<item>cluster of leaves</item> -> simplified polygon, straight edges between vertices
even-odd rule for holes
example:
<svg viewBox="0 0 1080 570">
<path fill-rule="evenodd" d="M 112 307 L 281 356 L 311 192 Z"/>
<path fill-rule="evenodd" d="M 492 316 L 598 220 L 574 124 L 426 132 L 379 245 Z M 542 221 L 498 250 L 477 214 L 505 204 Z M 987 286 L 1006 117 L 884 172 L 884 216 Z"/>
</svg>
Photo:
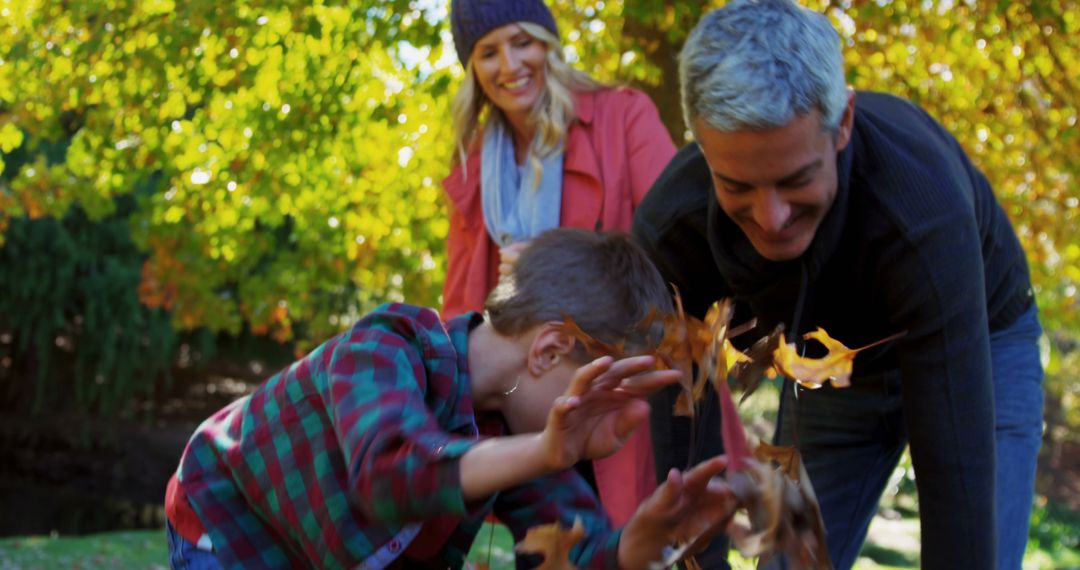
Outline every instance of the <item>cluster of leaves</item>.
<svg viewBox="0 0 1080 570">
<path fill-rule="evenodd" d="M 719 399 L 721 414 L 720 434 L 728 461 L 728 479 L 747 516 L 747 525 L 731 525 L 727 531 L 742 555 L 766 558 L 781 552 L 789 555 L 789 564 L 798 568 L 831 568 L 824 538 L 824 529 L 815 495 L 796 448 L 774 446 L 760 442 L 752 451 L 728 385 L 729 377 L 743 387 L 744 399 L 758 387 L 763 376 L 779 374 L 808 389 L 818 389 L 827 382 L 840 388 L 849 386 L 855 356 L 863 350 L 896 339 L 899 333 L 859 349 L 850 349 L 819 328 L 803 337 L 821 343 L 828 351 L 821 359 L 799 356 L 794 344 L 784 342 L 782 326 L 759 340 L 745 353 L 735 348 L 730 339 L 753 327 L 753 323 L 732 327 L 733 302 L 728 298 L 711 305 L 702 321 L 685 314 L 680 297 L 676 295 L 676 310 L 669 314 L 650 313 L 635 328 L 643 332 L 654 330 L 657 321 L 662 325 L 662 335 L 651 352 L 657 356 L 658 366 L 682 370 L 682 391 L 673 411 L 677 415 L 696 416 L 698 403 L 706 397 L 706 388 L 711 385 Z M 583 345 L 593 355 L 627 356 L 623 345 L 607 343 L 593 338 L 568 317 L 564 317 L 564 331 Z M 534 542 L 563 536 L 557 526 L 540 528 Z M 664 564 L 668 566 L 682 559 L 689 544 L 675 550 Z M 692 425 L 691 439 L 699 437 L 697 422 Z"/>
<path fill-rule="evenodd" d="M 693 385 L 683 385 L 683 401 L 689 401 L 689 414 L 693 414 L 698 401 L 705 396 L 704 384 L 711 383 L 720 402 L 721 416 L 720 433 L 729 465 L 727 477 L 746 515 L 746 524 L 731 524 L 727 532 L 742 555 L 768 558 L 778 553 L 786 553 L 793 568 L 831 568 L 825 547 L 824 528 L 813 490 L 795 448 L 781 448 L 760 443 L 752 454 L 728 384 L 729 374 L 744 387 L 744 398 L 759 385 L 760 377 L 771 370 L 813 390 L 828 382 L 844 387 L 851 373 L 854 356 L 862 349 L 850 350 L 820 329 L 806 336 L 821 342 L 830 352 L 818 360 L 799 356 L 792 345 L 782 341 L 783 329 L 779 328 L 751 347 L 752 356 L 738 351 L 731 344 L 730 337 L 744 327 L 732 328 L 733 306 L 731 300 L 720 300 L 711 307 L 702 321 L 686 316 L 677 297 L 677 311 L 664 321 L 665 336 L 658 349 L 660 359 L 666 363 L 682 360 L 677 366 L 681 369 L 696 367 L 698 373 Z"/>
</svg>

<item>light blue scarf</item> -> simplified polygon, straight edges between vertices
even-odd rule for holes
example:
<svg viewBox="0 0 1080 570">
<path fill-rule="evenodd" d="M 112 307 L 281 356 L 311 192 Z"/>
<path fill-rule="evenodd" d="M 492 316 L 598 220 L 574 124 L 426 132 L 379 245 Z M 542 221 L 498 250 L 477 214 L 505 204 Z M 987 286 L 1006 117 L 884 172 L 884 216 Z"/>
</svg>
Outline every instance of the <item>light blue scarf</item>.
<svg viewBox="0 0 1080 570">
<path fill-rule="evenodd" d="M 541 159 L 542 171 L 539 185 L 535 185 L 535 178 L 532 166 L 528 162 L 520 168 L 516 162 L 512 136 L 503 121 L 494 118 L 486 123 L 481 154 L 481 194 L 485 225 L 494 242 L 501 247 L 534 238 L 544 231 L 558 227 L 560 219 L 564 152 L 562 147 Z"/>
</svg>

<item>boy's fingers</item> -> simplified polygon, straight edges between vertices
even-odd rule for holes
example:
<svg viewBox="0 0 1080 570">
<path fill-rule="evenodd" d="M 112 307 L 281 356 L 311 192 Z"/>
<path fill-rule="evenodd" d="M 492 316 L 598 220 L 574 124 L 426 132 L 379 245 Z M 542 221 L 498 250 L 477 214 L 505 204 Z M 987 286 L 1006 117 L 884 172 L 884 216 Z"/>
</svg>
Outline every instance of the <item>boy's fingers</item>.
<svg viewBox="0 0 1080 570">
<path fill-rule="evenodd" d="M 700 497 L 713 490 L 723 493 L 731 493 L 726 485 L 719 481 L 710 488 L 710 484 L 726 466 L 726 460 L 720 457 L 716 457 L 699 464 L 684 474 L 684 493 L 690 496 Z"/>
<path fill-rule="evenodd" d="M 621 440 L 627 439 L 635 429 L 648 419 L 649 415 L 649 404 L 643 401 L 635 399 L 625 403 L 615 425 L 616 436 Z"/>
<path fill-rule="evenodd" d="M 718 456 L 702 462 L 690 469 L 685 476 L 687 487 L 703 487 L 714 477 L 720 474 L 727 465 L 727 459 L 723 456 Z"/>
<path fill-rule="evenodd" d="M 595 380 L 594 385 L 599 388 L 604 389 L 611 389 L 620 386 L 625 379 L 646 372 L 653 371 L 655 364 L 655 357 L 648 355 L 642 355 L 640 356 L 628 357 L 620 359 L 614 362 L 608 370 Z"/>
<path fill-rule="evenodd" d="M 658 489 L 658 497 L 660 505 L 665 510 L 677 500 L 682 491 L 683 485 L 682 473 L 676 468 L 669 469 L 669 471 L 665 482 Z"/>
<path fill-rule="evenodd" d="M 635 396 L 647 396 L 659 389 L 674 383 L 678 381 L 682 374 L 680 371 L 668 369 L 660 371 L 655 370 L 637 374 L 633 376 L 622 379 L 617 388 L 619 390 Z"/>
<path fill-rule="evenodd" d="M 593 381 L 607 371 L 614 367 L 613 360 L 611 356 L 603 356 L 577 369 L 571 382 L 564 395 L 569 396 L 580 396 L 586 393 Z"/>
<path fill-rule="evenodd" d="M 568 415 L 571 411 L 579 406 L 581 402 L 579 397 L 563 395 L 559 397 L 555 400 L 549 413 L 548 425 L 557 430 L 563 429 Z"/>
</svg>

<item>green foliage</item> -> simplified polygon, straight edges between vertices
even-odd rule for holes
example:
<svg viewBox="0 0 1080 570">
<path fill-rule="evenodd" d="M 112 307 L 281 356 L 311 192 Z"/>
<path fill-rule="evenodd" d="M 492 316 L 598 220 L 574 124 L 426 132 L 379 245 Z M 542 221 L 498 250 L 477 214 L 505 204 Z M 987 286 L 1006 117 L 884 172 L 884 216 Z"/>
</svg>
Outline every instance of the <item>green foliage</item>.
<svg viewBox="0 0 1080 570">
<path fill-rule="evenodd" d="M 1044 502 L 1033 509 L 1030 526 L 1029 541 L 1025 556 L 1025 568 L 1029 562 L 1040 568 L 1080 568 L 1080 513 L 1071 512 L 1059 505 Z"/>
<path fill-rule="evenodd" d="M 0 239 L 2 245 L 17 220 L 62 219 L 76 204 L 91 222 L 110 219 L 120 196 L 138 196 L 126 220 L 136 246 L 147 254 L 138 282 L 139 299 L 148 307 L 167 311 L 176 329 L 258 333 L 308 346 L 343 328 L 377 303 L 396 299 L 437 306 L 442 285 L 448 212 L 440 186 L 451 159 L 449 103 L 461 75 L 445 24 L 448 0 L 237 1 L 109 0 L 59 3 L 42 0 L 0 0 Z M 910 96 L 943 122 L 985 171 L 1016 224 L 1030 259 L 1046 328 L 1073 339 L 1079 327 L 1080 246 L 1068 232 L 1078 224 L 1080 139 L 1076 127 L 1080 70 L 1080 8 L 1074 0 L 1022 3 L 806 0 L 810 7 L 827 12 L 841 32 L 852 85 Z M 683 133 L 675 61 L 681 43 L 702 12 L 721 3 L 657 0 L 551 1 L 571 62 L 603 80 L 634 82 L 651 95 L 677 141 Z M 13 154 L 39 157 L 46 147 L 62 147 L 59 157 L 14 163 Z"/>
<path fill-rule="evenodd" d="M 1051 329 L 1080 330 L 1077 289 L 1080 284 L 1080 249 L 1072 231 L 1079 219 L 1080 182 L 1075 175 L 1080 169 L 1080 137 L 1076 136 L 1077 108 L 1080 104 L 1080 6 L 1074 0 L 1053 0 L 1027 3 L 958 2 L 954 3 L 892 2 L 860 2 L 830 10 L 844 37 L 850 81 L 858 88 L 882 90 L 906 96 L 925 107 L 952 132 L 986 174 L 1018 230 L 1031 261 L 1035 286 L 1045 324 Z"/>
<path fill-rule="evenodd" d="M 0 252 L 0 354 L 5 355 L 0 371 L 3 401 L 13 405 L 30 401 L 31 411 L 72 409 L 109 415 L 116 412 L 135 395 L 153 396 L 158 377 L 166 378 L 171 366 L 176 336 L 165 313 L 140 304 L 137 294 L 143 255 L 130 240 L 126 220 L 115 215 L 93 223 L 76 206 L 62 219 L 14 220 L 7 234 L 7 243 Z"/>
<path fill-rule="evenodd" d="M 140 295 L 144 304 L 169 310 L 178 328 L 208 327 L 238 334 L 245 326 L 286 341 L 299 320 L 313 338 L 321 338 L 379 300 L 407 298 L 434 303 L 442 278 L 441 258 L 447 223 L 437 180 L 448 158 L 447 71 L 432 71 L 430 63 L 443 54 L 433 22 L 403 1 L 330 6 L 300 2 L 163 2 L 15 2 L 6 9 L 0 49 L 0 95 L 6 112 L 3 122 L 19 127 L 29 147 L 70 135 L 73 142 L 58 165 L 25 166 L 2 194 L 20 209 L 4 209 L 0 218 L 58 216 L 76 202 L 96 221 L 112 212 L 114 196 L 129 193 L 151 173 L 161 176 L 159 187 L 141 198 L 130 223 L 137 244 L 151 254 L 142 276 Z M 399 54 L 405 40 L 425 54 L 411 68 Z"/>
<path fill-rule="evenodd" d="M 33 568 L 43 570 L 96 570 L 100 569 L 155 570 L 168 568 L 168 552 L 164 530 L 105 533 L 81 537 L 28 537 L 0 539 L 0 568 Z"/>
</svg>

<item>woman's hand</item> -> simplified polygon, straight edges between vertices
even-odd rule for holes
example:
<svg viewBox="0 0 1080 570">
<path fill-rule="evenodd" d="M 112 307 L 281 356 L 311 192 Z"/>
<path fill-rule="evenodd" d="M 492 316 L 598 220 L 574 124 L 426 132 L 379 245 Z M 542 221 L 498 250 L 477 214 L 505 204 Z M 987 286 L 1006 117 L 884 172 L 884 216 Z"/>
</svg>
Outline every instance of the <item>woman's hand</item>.
<svg viewBox="0 0 1080 570">
<path fill-rule="evenodd" d="M 556 399 L 548 416 L 547 424 L 541 436 L 547 464 L 554 470 L 566 469 L 581 460 L 610 456 L 621 448 L 635 429 L 648 418 L 649 408 L 645 398 L 657 390 L 677 381 L 682 374 L 675 370 L 655 371 L 655 358 L 651 356 L 636 356 L 616 361 L 610 357 L 602 357 L 580 368 L 576 371 L 566 392 Z"/>
<path fill-rule="evenodd" d="M 500 248 L 500 261 L 498 269 L 500 277 L 508 275 L 512 272 L 514 264 L 516 263 L 524 249 L 529 245 L 530 241 L 516 242 L 507 246 Z"/>
</svg>

